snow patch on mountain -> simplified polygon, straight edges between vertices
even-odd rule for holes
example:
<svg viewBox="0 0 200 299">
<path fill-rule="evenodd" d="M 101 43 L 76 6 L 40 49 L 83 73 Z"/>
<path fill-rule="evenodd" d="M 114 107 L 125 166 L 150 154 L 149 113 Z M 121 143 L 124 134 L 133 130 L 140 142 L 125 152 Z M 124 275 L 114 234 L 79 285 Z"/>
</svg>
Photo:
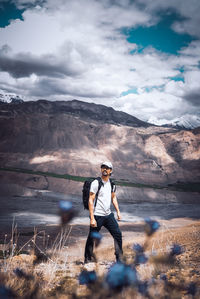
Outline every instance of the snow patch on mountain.
<svg viewBox="0 0 200 299">
<path fill-rule="evenodd" d="M 200 115 L 195 115 L 187 114 L 180 117 L 171 120 L 161 119 L 157 119 L 156 117 L 152 117 L 147 121 L 150 123 L 161 126 L 170 126 L 178 128 L 189 129 L 193 129 L 197 127 L 200 127 Z"/>
<path fill-rule="evenodd" d="M 0 92 L 0 102 L 7 103 L 20 103 L 24 102 L 23 98 L 21 96 L 17 95 L 14 93 L 4 93 L 1 89 Z"/>
</svg>

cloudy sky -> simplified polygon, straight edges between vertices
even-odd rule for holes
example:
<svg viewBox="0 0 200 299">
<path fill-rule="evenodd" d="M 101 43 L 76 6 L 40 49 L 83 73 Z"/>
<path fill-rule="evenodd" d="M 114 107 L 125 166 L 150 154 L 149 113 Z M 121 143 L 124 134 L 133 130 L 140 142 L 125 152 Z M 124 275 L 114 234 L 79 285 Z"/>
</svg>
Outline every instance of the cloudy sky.
<svg viewBox="0 0 200 299">
<path fill-rule="evenodd" d="M 66 100 L 79 99 L 85 101 L 104 104 L 131 114 L 143 120 L 158 123 L 165 123 L 176 118 L 186 115 L 200 117 L 200 0 L 194 0 L 61 0 L 0 0 L 0 92 L 21 95 L 26 100 L 35 100 L 43 98 L 51 100 Z"/>
</svg>

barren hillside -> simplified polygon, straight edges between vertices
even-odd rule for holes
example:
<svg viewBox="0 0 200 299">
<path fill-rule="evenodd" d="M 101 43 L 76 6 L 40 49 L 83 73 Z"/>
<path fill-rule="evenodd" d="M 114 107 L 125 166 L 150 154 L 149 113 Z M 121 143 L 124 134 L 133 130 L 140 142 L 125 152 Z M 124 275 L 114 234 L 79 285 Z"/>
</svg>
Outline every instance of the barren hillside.
<svg viewBox="0 0 200 299">
<path fill-rule="evenodd" d="M 14 104 L 1 104 L 0 109 L 0 166 L 27 168 L 29 169 L 84 176 L 98 175 L 99 164 L 104 160 L 111 160 L 114 165 L 114 176 L 134 182 L 157 184 L 164 184 L 179 182 L 200 182 L 200 150 L 199 146 L 200 140 L 199 128 L 192 131 L 178 130 L 171 128 L 157 127 L 143 122 L 125 113 L 103 106 L 76 101 L 68 102 L 57 102 L 39 101 Z"/>
</svg>

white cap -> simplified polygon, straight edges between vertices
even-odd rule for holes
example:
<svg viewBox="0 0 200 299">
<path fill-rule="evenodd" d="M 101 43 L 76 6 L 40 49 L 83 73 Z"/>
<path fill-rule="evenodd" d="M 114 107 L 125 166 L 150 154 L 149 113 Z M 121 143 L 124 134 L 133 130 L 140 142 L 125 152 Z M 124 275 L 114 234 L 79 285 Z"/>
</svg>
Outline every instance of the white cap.
<svg viewBox="0 0 200 299">
<path fill-rule="evenodd" d="M 111 162 L 107 161 L 104 162 L 100 164 L 102 165 L 100 166 L 104 165 L 112 169 L 113 169 L 113 166 Z"/>
</svg>

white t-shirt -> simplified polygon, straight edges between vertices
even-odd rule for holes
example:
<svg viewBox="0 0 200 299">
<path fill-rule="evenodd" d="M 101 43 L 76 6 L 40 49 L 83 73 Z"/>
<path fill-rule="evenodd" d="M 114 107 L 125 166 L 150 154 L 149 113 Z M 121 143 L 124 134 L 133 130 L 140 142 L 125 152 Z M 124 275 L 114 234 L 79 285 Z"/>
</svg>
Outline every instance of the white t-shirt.
<svg viewBox="0 0 200 299">
<path fill-rule="evenodd" d="M 102 180 L 103 184 L 100 189 L 97 200 L 96 207 L 94 207 L 94 215 L 99 216 L 106 216 L 110 214 L 111 212 L 110 205 L 111 207 L 111 184 L 109 179 L 106 183 L 106 181 Z M 99 185 L 99 183 L 97 179 L 95 179 L 91 184 L 90 188 L 90 192 L 97 193 Z"/>
</svg>

